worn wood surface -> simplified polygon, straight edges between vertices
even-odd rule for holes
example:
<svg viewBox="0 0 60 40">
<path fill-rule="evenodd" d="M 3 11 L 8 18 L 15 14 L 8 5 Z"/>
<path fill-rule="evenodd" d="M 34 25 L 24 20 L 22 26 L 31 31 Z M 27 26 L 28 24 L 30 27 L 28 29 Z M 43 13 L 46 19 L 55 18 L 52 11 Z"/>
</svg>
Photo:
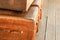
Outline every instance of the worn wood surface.
<svg viewBox="0 0 60 40">
<path fill-rule="evenodd" d="M 38 38 L 38 40 L 56 40 L 56 33 L 55 32 L 56 31 L 56 26 L 55 26 L 56 24 L 55 24 L 55 18 L 56 18 L 55 16 L 57 15 L 55 15 L 55 0 L 46 0 L 44 1 L 44 5 L 43 5 L 43 11 L 42 11 L 43 16 L 42 16 L 42 20 L 41 20 L 41 28 L 40 28 L 40 34 L 37 34 L 42 36 L 39 36 L 40 38 Z M 38 37 L 38 36 L 37 37 Z"/>
<path fill-rule="evenodd" d="M 59 3 L 60 0 L 55 0 L 55 8 L 56 20 L 56 40 L 60 40 L 60 1 Z"/>
<path fill-rule="evenodd" d="M 60 0 L 45 0 L 44 2 L 43 11 L 42 16 L 43 14 L 41 22 L 40 26 L 41 25 L 39 29 L 39 34 L 38 32 L 36 40 L 60 40 Z M 47 15 L 48 18 L 46 23 L 46 19 L 45 21 Z"/>
<path fill-rule="evenodd" d="M 30 6 L 34 0 L 0 0 L 0 8 L 13 10 L 20 11 L 28 11 L 28 10 Z"/>
</svg>

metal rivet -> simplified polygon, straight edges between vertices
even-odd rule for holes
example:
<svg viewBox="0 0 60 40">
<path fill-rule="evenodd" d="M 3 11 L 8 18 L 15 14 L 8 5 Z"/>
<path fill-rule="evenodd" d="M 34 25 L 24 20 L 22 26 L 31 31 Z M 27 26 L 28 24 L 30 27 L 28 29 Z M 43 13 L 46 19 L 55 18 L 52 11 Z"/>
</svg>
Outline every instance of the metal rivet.
<svg viewBox="0 0 60 40">
<path fill-rule="evenodd" d="M 24 31 L 21 31 L 21 35 L 23 32 Z"/>
</svg>

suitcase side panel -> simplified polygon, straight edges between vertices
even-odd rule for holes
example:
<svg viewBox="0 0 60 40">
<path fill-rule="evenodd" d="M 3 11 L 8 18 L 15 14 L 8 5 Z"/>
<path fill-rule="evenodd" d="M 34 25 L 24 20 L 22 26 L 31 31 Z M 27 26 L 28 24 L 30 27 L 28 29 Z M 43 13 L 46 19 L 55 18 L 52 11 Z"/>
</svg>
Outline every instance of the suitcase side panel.
<svg viewBox="0 0 60 40">
<path fill-rule="evenodd" d="M 36 37 L 34 36 L 35 34 L 37 32 L 35 31 L 36 29 L 35 29 L 35 26 L 33 22 L 30 21 L 29 22 L 27 22 L 28 20 L 26 20 L 26 22 L 24 23 L 21 22 L 21 20 L 20 21 L 18 21 L 19 19 L 17 18 L 16 20 L 15 18 L 12 18 L 11 19 L 6 17 L 6 18 L 5 17 L 0 18 L 0 30 L 1 28 L 4 29 L 1 34 L 1 37 L 0 38 L 1 38 L 1 40 L 3 39 L 6 38 L 6 40 L 8 40 L 8 39 L 12 39 L 12 37 L 15 38 L 13 39 L 14 40 L 14 39 L 17 40 L 19 38 L 20 40 L 33 40 L 34 37 Z M 19 31 L 20 31 L 20 36 L 19 36 Z M 6 33 L 6 31 L 8 32 Z M 8 36 L 6 36 L 7 34 Z M 17 36 L 15 37 L 15 36 Z M 1 17 L 1 16 L 0 16 Z M 28 24 L 27 24 L 28 23 Z M 5 29 L 6 29 L 6 30 Z M 4 31 L 5 30 L 5 31 Z M 18 30 L 18 31 L 17 31 Z M 12 32 L 11 32 L 12 31 Z M 16 32 L 17 31 L 17 32 Z M 5 35 L 5 36 L 4 36 Z M 9 36 L 9 37 L 8 37 Z M 8 38 L 7 37 L 8 37 Z"/>
</svg>

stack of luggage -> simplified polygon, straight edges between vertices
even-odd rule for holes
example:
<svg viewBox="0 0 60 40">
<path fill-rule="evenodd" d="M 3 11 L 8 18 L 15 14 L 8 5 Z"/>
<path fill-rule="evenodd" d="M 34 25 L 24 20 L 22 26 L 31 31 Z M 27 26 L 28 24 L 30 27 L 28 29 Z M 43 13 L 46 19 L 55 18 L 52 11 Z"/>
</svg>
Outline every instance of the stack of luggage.
<svg viewBox="0 0 60 40">
<path fill-rule="evenodd" d="M 39 0 L 0 0 L 0 40 L 35 40 L 36 33 L 38 32 L 38 24 L 41 18 L 42 10 L 42 6 L 41 2 L 43 1 Z"/>
</svg>

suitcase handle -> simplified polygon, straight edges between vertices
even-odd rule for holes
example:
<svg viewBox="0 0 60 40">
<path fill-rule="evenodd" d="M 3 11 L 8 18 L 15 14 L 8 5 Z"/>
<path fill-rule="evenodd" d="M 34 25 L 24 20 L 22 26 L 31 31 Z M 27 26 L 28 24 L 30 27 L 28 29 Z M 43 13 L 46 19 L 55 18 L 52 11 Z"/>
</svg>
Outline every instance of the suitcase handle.
<svg viewBox="0 0 60 40">
<path fill-rule="evenodd" d="M 23 31 L 19 30 L 12 30 L 8 29 L 0 28 L 0 32 L 4 32 L 15 33 L 23 34 Z"/>
<path fill-rule="evenodd" d="M 23 31 L 17 30 L 11 30 L 10 33 L 16 33 L 23 34 Z"/>
</svg>

